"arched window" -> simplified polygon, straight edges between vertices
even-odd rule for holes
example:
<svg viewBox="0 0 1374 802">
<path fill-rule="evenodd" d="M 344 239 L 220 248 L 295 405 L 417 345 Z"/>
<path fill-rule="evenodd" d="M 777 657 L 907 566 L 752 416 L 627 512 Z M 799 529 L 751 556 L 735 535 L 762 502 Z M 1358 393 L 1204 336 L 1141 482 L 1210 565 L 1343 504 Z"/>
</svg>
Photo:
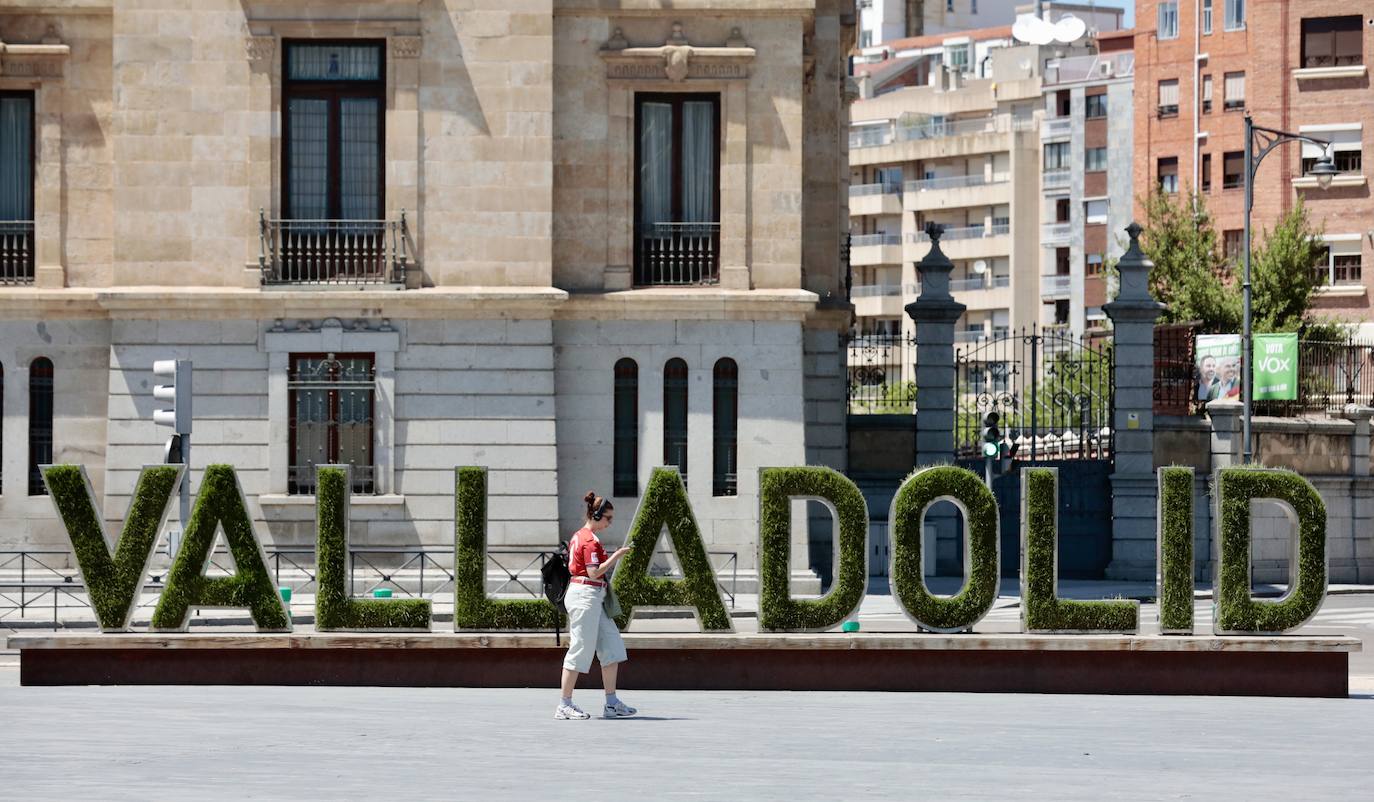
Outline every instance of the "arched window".
<svg viewBox="0 0 1374 802">
<path fill-rule="evenodd" d="M 738 366 L 732 358 L 722 358 L 715 363 L 713 379 L 713 496 L 737 496 L 738 442 Z"/>
<path fill-rule="evenodd" d="M 53 458 L 53 407 L 54 365 L 47 357 L 38 357 L 31 362 L 29 373 L 29 457 L 28 461 L 29 473 L 28 489 L 29 495 L 45 495 L 46 491 L 39 466 L 51 463 Z"/>
<path fill-rule="evenodd" d="M 638 365 L 632 358 L 622 358 L 615 363 L 614 370 L 613 495 L 620 497 L 637 496 L 638 451 Z"/>
<path fill-rule="evenodd" d="M 677 466 L 686 484 L 688 471 L 688 370 L 686 362 L 678 357 L 667 361 L 664 370 L 664 443 L 663 452 L 664 464 Z"/>
</svg>

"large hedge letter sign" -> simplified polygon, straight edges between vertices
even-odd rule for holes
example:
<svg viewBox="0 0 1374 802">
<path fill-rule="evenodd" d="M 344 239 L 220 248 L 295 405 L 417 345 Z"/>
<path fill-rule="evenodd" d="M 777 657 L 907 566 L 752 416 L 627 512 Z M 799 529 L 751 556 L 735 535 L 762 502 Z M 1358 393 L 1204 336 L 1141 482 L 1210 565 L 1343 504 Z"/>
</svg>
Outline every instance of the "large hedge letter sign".
<svg viewBox="0 0 1374 802">
<path fill-rule="evenodd" d="M 1036 633 L 1077 633 L 1100 632 L 1135 633 L 1138 629 L 1139 615 L 1138 602 L 1134 600 L 1094 601 L 1077 601 L 1057 598 L 1057 511 L 1058 493 L 1057 468 L 1027 468 L 1022 470 L 1022 518 L 1024 525 L 1021 578 L 1023 624 L 1027 632 Z"/>
<path fill-rule="evenodd" d="M 1311 483 L 1294 472 L 1255 468 L 1225 468 L 1216 475 L 1216 533 L 1217 551 L 1214 610 L 1214 633 L 1218 634 L 1279 634 L 1301 626 L 1316 614 L 1325 596 L 1327 584 L 1326 547 L 1326 511 L 1322 499 Z M 1285 512 L 1297 531 L 1290 539 L 1290 591 L 1279 601 L 1261 601 L 1251 597 L 1251 507 L 1258 499 L 1275 503 Z"/>
<path fill-rule="evenodd" d="M 859 488 L 845 476 L 828 467 L 797 467 L 793 468 L 765 468 L 760 470 L 759 567 L 760 575 L 759 628 L 768 631 L 822 631 L 839 624 L 856 611 L 862 601 L 867 581 L 867 506 Z M 834 512 L 838 530 L 836 580 L 826 596 L 815 600 L 795 600 L 790 593 L 792 499 L 810 499 L 822 502 Z"/>
<path fill-rule="evenodd" d="M 922 629 L 939 632 L 956 632 L 969 630 L 986 615 L 996 600 L 1000 580 L 998 507 L 992 491 L 971 471 L 953 466 L 940 466 L 920 470 L 907 478 L 894 496 L 890 514 L 892 555 L 891 580 L 894 593 L 908 617 Z M 931 594 L 923 581 L 922 534 L 925 516 L 930 506 L 941 500 L 953 502 L 963 513 L 966 560 L 965 583 L 956 595 L 945 599 Z"/>
<path fill-rule="evenodd" d="M 1172 466 L 1158 468 L 1157 551 L 1157 593 L 1159 601 L 1159 621 L 1161 634 L 1192 635 L 1193 619 L 1194 562 L 1193 557 L 1193 496 L 1194 472 L 1191 467 Z"/>
<path fill-rule="evenodd" d="M 454 621 L 456 630 L 529 630 L 552 629 L 561 624 L 561 612 L 546 600 L 497 600 L 488 597 L 485 591 L 487 542 L 487 470 L 483 467 L 466 466 L 455 468 L 455 594 Z"/>
<path fill-rule="evenodd" d="M 351 468 L 347 465 L 317 466 L 316 500 L 317 504 L 317 566 L 316 627 L 320 631 L 343 630 L 395 630 L 428 631 L 431 623 L 431 603 L 424 599 L 355 599 L 349 595 L 347 587 L 347 566 L 350 520 Z"/>
<path fill-rule="evenodd" d="M 164 631 L 185 631 L 191 608 L 247 608 L 259 631 L 291 631 L 291 620 L 266 568 L 266 561 L 248 514 L 242 491 L 232 465 L 215 464 L 206 466 L 190 521 L 185 527 L 182 543 L 169 570 L 167 583 L 152 616 L 152 629 Z M 221 528 L 236 570 L 232 576 L 211 578 L 204 574 L 216 535 Z"/>
<path fill-rule="evenodd" d="M 42 477 L 73 546 L 73 551 L 101 631 L 123 631 L 127 629 L 147 578 L 147 564 L 157 542 L 168 513 L 172 494 L 181 481 L 183 467 L 170 465 L 144 466 L 140 474 L 123 527 L 112 556 L 96 507 L 94 495 L 84 466 L 74 465 L 41 466 Z"/>
<path fill-rule="evenodd" d="M 622 629 L 626 627 L 635 606 L 659 606 L 695 608 L 702 630 L 732 631 L 732 625 L 705 550 L 681 477 L 676 468 L 656 467 L 652 472 L 626 541 L 632 549 L 615 571 L 613 586 L 623 611 L 617 622 Z M 684 576 L 681 580 L 651 578 L 648 571 L 657 543 L 665 525 L 669 531 L 671 542 Z"/>
</svg>

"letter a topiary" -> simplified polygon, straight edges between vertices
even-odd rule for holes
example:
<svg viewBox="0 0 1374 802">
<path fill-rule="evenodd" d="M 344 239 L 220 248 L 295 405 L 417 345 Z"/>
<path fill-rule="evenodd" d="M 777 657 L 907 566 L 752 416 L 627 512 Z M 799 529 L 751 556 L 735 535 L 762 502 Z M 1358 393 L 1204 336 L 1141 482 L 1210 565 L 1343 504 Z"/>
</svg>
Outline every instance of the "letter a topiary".
<svg viewBox="0 0 1374 802">
<path fill-rule="evenodd" d="M 616 621 L 624 629 L 635 606 L 695 607 L 702 630 L 732 631 L 732 625 L 705 550 L 681 477 L 676 468 L 656 467 L 652 472 L 626 541 L 632 548 L 615 571 L 613 585 L 623 613 Z M 672 543 L 684 576 L 681 580 L 650 578 L 648 572 L 657 542 L 665 526 L 669 531 Z"/>
<path fill-rule="evenodd" d="M 159 538 L 169 510 L 171 496 L 181 480 L 183 466 L 163 465 L 142 467 L 124 525 L 112 556 L 84 466 L 74 465 L 42 466 L 42 475 L 52 501 L 72 543 L 73 551 L 101 631 L 123 631 L 127 629 L 147 578 L 147 564 Z"/>
<path fill-rule="evenodd" d="M 321 631 L 344 630 L 366 631 L 387 630 L 428 631 L 431 623 L 431 603 L 424 599 L 353 599 L 347 591 L 347 561 L 350 523 L 351 519 L 349 505 L 351 490 L 350 466 L 344 465 L 317 466 L 317 559 L 316 628 Z"/>
<path fill-rule="evenodd" d="M 919 628 L 939 632 L 968 631 L 985 616 L 996 600 L 1000 580 L 999 559 L 1000 530 L 996 500 L 990 489 L 972 471 L 952 466 L 938 466 L 917 471 L 905 480 L 893 500 L 890 515 L 892 557 L 891 582 L 894 593 L 905 612 Z M 965 584 L 954 597 L 942 598 L 931 594 L 924 581 L 922 543 L 924 518 L 930 506 L 943 498 L 959 506 L 963 515 L 966 558 Z"/>
<path fill-rule="evenodd" d="M 1318 611 L 1327 589 L 1326 544 L 1326 510 L 1320 495 L 1310 482 L 1295 473 L 1280 470 L 1238 467 L 1221 469 L 1215 479 L 1217 505 L 1215 538 L 1219 552 L 1216 564 L 1214 615 L 1215 634 L 1280 634 L 1302 626 Z M 1296 525 L 1296 537 L 1290 539 L 1290 591 L 1279 601 L 1260 601 L 1251 597 L 1251 503 L 1256 500 L 1276 501 Z"/>
<path fill-rule="evenodd" d="M 809 466 L 789 468 L 765 468 L 760 470 L 759 565 L 760 581 L 759 628 L 768 631 L 823 631 L 841 623 L 857 610 L 863 598 L 867 581 L 867 507 L 861 492 L 851 480 L 830 468 Z M 814 600 L 797 600 L 790 597 L 791 530 L 791 501 L 798 498 L 819 500 L 831 508 L 838 523 L 836 581 L 825 597 Z"/>
<path fill-rule="evenodd" d="M 1022 470 L 1022 518 L 1025 529 L 1021 573 L 1022 617 L 1025 631 L 1037 633 L 1137 632 L 1139 624 L 1138 602 L 1134 600 L 1096 601 L 1074 601 L 1058 599 L 1057 591 L 1057 468 L 1027 468 Z"/>
<path fill-rule="evenodd" d="M 291 620 L 266 568 L 266 561 L 256 535 L 233 466 L 213 463 L 205 468 L 190 522 L 185 527 L 182 543 L 169 570 L 166 585 L 152 616 L 152 628 L 161 631 L 183 631 L 188 627 L 191 608 L 247 608 L 259 631 L 291 631 Z M 217 531 L 221 527 L 236 570 L 234 576 L 207 578 L 205 572 Z"/>
<path fill-rule="evenodd" d="M 1193 628 L 1194 561 L 1193 556 L 1193 500 L 1194 472 L 1191 467 L 1174 466 L 1158 468 L 1157 548 L 1159 616 L 1161 634 L 1191 635 Z"/>
<path fill-rule="evenodd" d="M 455 630 L 533 630 L 552 629 L 561 625 L 562 613 L 545 599 L 496 600 L 486 596 L 487 514 L 487 470 L 483 467 L 464 466 L 455 468 Z"/>
</svg>

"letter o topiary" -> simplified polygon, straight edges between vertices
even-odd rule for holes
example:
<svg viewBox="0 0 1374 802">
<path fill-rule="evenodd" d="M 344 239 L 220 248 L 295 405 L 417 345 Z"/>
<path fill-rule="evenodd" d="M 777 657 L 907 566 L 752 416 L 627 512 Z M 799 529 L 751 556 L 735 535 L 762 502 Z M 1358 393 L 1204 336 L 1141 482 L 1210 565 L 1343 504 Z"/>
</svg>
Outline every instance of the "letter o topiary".
<svg viewBox="0 0 1374 802">
<path fill-rule="evenodd" d="M 455 630 L 544 630 L 562 626 L 562 612 L 545 599 L 529 600 L 499 600 L 488 597 L 485 591 L 487 542 L 487 468 L 465 466 L 455 468 Z"/>
<path fill-rule="evenodd" d="M 1073 601 L 1057 598 L 1057 468 L 1024 468 L 1022 472 L 1022 518 L 1025 528 L 1021 570 L 1022 616 L 1024 628 L 1031 633 L 1078 633 L 1101 632 L 1136 633 L 1139 625 L 1138 601 L 1132 600 Z"/>
<path fill-rule="evenodd" d="M 613 586 L 623 612 L 616 622 L 622 629 L 626 627 L 636 606 L 686 607 L 695 609 L 702 631 L 732 631 L 732 625 L 711 566 L 680 475 L 675 467 L 655 467 L 652 472 L 626 541 L 632 548 L 615 571 Z M 648 572 L 658 540 L 665 526 L 668 528 L 673 547 L 684 576 L 681 580 L 651 578 Z"/>
<path fill-rule="evenodd" d="M 178 465 L 144 466 L 140 473 L 125 521 L 112 556 L 85 468 L 79 465 L 54 465 L 41 467 L 43 480 L 68 536 L 98 624 L 102 631 L 126 631 L 148 576 L 147 566 L 169 512 L 171 496 L 181 481 L 183 467 Z"/>
<path fill-rule="evenodd" d="M 166 585 L 152 616 L 152 629 L 162 631 L 183 631 L 188 627 L 191 608 L 246 608 L 259 631 L 291 631 L 291 620 L 266 568 L 266 560 L 254 531 L 234 469 L 230 465 L 212 464 L 205 468 L 190 521 L 185 527 L 183 540 L 170 568 Z M 219 526 L 222 530 L 237 572 L 229 577 L 207 578 L 205 571 Z"/>
<path fill-rule="evenodd" d="M 893 498 L 890 515 L 892 559 L 891 582 L 894 594 L 909 618 L 921 628 L 938 632 L 956 632 L 969 630 L 986 615 L 996 601 L 1000 581 L 999 552 L 1000 529 L 996 499 L 990 489 L 972 471 L 952 466 L 937 466 L 916 471 L 905 480 Z M 958 506 L 963 514 L 966 558 L 965 583 L 955 596 L 945 599 L 931 594 L 923 581 L 922 534 L 925 515 L 929 507 L 943 498 Z"/>
<path fill-rule="evenodd" d="M 431 603 L 424 599 L 355 599 L 347 591 L 347 563 L 350 521 L 351 470 L 349 465 L 322 465 L 316 467 L 317 559 L 316 629 L 320 631 L 350 630 L 355 631 L 393 630 L 428 631 L 431 625 Z"/>
<path fill-rule="evenodd" d="M 1157 548 L 1159 619 L 1161 634 L 1192 635 L 1194 616 L 1193 498 L 1194 472 L 1191 467 L 1172 466 L 1158 468 Z"/>
<path fill-rule="evenodd" d="M 1219 470 L 1215 479 L 1217 555 L 1214 606 L 1214 633 L 1219 634 L 1280 634 L 1302 626 L 1316 614 L 1324 598 L 1327 585 L 1326 546 L 1327 509 L 1314 486 L 1298 474 L 1284 470 L 1238 467 Z M 1251 597 L 1251 502 L 1260 499 L 1278 502 L 1297 527 L 1296 537 L 1290 539 L 1290 592 L 1278 601 L 1260 601 Z"/>
<path fill-rule="evenodd" d="M 767 631 L 823 631 L 841 623 L 856 611 L 862 602 L 867 582 L 867 507 L 859 488 L 849 479 L 831 468 L 809 466 L 788 468 L 765 468 L 760 470 L 759 499 L 759 629 Z M 812 600 L 794 600 L 790 594 L 791 534 L 791 499 L 813 499 L 825 503 L 834 513 L 838 526 L 837 569 L 833 586 L 823 598 Z"/>
</svg>

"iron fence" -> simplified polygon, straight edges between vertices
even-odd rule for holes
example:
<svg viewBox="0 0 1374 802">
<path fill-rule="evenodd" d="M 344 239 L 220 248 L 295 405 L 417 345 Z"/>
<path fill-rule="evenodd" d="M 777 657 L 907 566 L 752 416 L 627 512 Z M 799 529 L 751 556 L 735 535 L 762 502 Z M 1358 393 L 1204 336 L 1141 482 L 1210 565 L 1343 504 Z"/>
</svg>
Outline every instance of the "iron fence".
<svg viewBox="0 0 1374 802">
<path fill-rule="evenodd" d="M 1296 400 L 1256 400 L 1253 412 L 1258 415 L 1290 417 L 1316 413 L 1339 414 L 1347 405 L 1356 404 L 1367 406 L 1374 405 L 1374 342 L 1364 342 L 1349 338 L 1345 340 L 1300 340 L 1298 350 L 1298 376 Z"/>
<path fill-rule="evenodd" d="M 1198 391 L 1198 373 L 1196 365 L 1196 345 L 1197 323 L 1155 325 L 1153 336 L 1154 348 L 1153 383 L 1153 413 L 1159 415 L 1176 415 L 1183 416 L 1195 414 L 1201 409 Z"/>
<path fill-rule="evenodd" d="M 847 370 L 847 405 L 849 414 L 909 414 L 914 412 L 916 389 L 914 380 L 916 345 L 914 335 L 882 333 L 878 334 L 851 334 L 846 340 Z"/>
<path fill-rule="evenodd" d="M 396 220 L 271 220 L 260 210 L 260 251 L 259 262 L 263 285 L 335 285 L 403 283 L 412 248 L 405 212 Z"/>
<path fill-rule="evenodd" d="M 641 286 L 716 284 L 719 280 L 719 253 L 720 231 L 719 223 L 656 223 L 641 225 L 637 239 L 637 254 L 635 284 Z"/>
<path fill-rule="evenodd" d="M 0 221 L 0 285 L 15 285 L 32 284 L 35 277 L 35 242 L 33 221 L 8 221 Z"/>
</svg>

